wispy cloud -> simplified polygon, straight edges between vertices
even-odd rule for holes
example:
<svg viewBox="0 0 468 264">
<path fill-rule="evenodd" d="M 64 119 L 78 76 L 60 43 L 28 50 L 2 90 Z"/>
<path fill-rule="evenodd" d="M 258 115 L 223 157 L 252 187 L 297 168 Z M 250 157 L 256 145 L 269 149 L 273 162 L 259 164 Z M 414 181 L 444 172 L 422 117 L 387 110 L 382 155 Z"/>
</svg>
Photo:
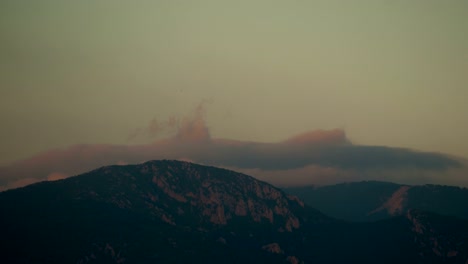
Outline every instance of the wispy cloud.
<svg viewBox="0 0 468 264">
<path fill-rule="evenodd" d="M 166 119 L 161 121 L 156 118 L 151 119 L 145 127 L 140 127 L 131 132 L 127 138 L 127 141 L 132 141 L 140 137 L 148 139 L 154 139 L 167 133 L 175 135 L 174 138 L 183 141 L 206 141 L 210 139 L 210 134 L 205 121 L 206 105 L 212 101 L 204 100 L 199 103 L 191 114 L 185 117 L 171 116 Z"/>
</svg>

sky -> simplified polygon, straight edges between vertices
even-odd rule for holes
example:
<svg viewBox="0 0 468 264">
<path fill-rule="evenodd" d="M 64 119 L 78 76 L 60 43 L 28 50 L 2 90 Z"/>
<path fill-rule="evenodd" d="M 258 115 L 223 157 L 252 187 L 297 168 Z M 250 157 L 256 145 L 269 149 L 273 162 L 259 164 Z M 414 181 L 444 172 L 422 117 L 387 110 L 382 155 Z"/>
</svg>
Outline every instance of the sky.
<svg viewBox="0 0 468 264">
<path fill-rule="evenodd" d="M 279 142 L 308 131 L 344 131 L 346 140 L 364 146 L 402 147 L 420 151 L 438 152 L 468 158 L 468 103 L 468 15 L 468 2 L 463 0 L 436 0 L 390 1 L 367 0 L 345 1 L 214 1 L 61 1 L 5 0 L 0 2 L 0 165 L 6 166 L 50 150 L 80 144 L 103 144 L 138 146 L 173 136 L 175 129 L 170 127 L 203 105 L 203 123 L 209 130 L 210 137 L 260 143 Z M 152 133 L 151 124 L 170 128 Z"/>
</svg>

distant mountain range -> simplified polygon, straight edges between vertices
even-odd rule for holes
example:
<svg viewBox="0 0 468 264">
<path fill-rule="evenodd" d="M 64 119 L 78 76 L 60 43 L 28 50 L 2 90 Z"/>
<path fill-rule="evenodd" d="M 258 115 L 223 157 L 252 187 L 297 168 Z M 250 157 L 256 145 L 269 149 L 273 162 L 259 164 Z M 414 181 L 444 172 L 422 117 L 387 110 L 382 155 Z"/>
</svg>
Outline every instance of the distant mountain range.
<svg viewBox="0 0 468 264">
<path fill-rule="evenodd" d="M 385 219 L 394 216 L 404 214 L 409 209 L 413 209 L 445 215 L 458 217 L 468 219 L 468 189 L 459 187 L 434 185 L 410 186 L 384 182 L 367 181 L 363 182 L 346 183 L 328 186 L 316 187 L 311 186 L 305 187 L 283 188 L 286 192 L 296 195 L 309 205 L 332 217 L 349 221 L 372 221 Z"/>
<path fill-rule="evenodd" d="M 0 224 L 2 228 L 0 239 L 0 263 L 466 263 L 468 259 L 468 220 L 402 207 L 396 217 L 369 223 L 354 223 L 336 220 L 305 204 L 300 200 L 271 185 L 246 175 L 227 170 L 178 161 L 152 161 L 140 165 L 108 166 L 77 176 L 53 182 L 44 182 L 0 193 Z M 379 208 L 398 192 L 407 195 L 412 188 L 382 183 L 386 191 L 382 197 L 377 191 L 369 200 L 379 197 L 379 202 L 371 201 L 367 207 L 379 214 L 391 206 Z M 350 202 L 355 198 L 348 196 Z"/>
</svg>

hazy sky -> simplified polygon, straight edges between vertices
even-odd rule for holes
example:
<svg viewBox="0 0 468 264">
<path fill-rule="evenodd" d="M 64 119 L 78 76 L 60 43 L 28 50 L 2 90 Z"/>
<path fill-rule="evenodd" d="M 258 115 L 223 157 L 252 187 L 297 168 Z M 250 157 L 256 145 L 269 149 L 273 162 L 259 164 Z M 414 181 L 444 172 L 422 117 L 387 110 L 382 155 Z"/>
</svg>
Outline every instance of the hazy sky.
<svg viewBox="0 0 468 264">
<path fill-rule="evenodd" d="M 184 116 L 202 101 L 206 101 L 206 120 L 213 137 L 266 142 L 274 142 L 307 130 L 342 128 L 352 142 L 368 145 L 399 146 L 422 150 L 437 151 L 468 157 L 468 15 L 468 0 L 441 0 L 267 1 L 101 1 L 1 0 L 0 8 L 0 164 L 27 157 L 47 149 L 81 143 L 135 144 L 148 142 L 153 139 L 140 137 L 129 142 L 129 136 L 155 118 L 163 121 L 170 116 Z"/>
</svg>

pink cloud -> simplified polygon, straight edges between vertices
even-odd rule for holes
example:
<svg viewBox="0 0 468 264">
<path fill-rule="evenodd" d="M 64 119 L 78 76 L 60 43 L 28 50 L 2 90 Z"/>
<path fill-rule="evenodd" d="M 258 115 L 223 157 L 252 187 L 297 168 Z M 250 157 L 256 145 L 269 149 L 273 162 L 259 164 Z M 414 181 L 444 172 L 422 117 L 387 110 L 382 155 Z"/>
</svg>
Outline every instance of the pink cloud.
<svg viewBox="0 0 468 264">
<path fill-rule="evenodd" d="M 210 134 L 205 121 L 206 106 L 210 101 L 204 100 L 198 104 L 191 115 L 183 118 L 171 116 L 165 120 L 159 122 L 157 118 L 153 118 L 146 127 L 136 129 L 128 136 L 127 140 L 131 141 L 139 137 L 145 137 L 153 139 L 166 133 L 175 133 L 175 137 L 180 140 L 192 142 L 197 141 L 208 141 L 210 138 Z"/>
<path fill-rule="evenodd" d="M 0 186 L 0 191 L 4 191 L 9 189 L 13 189 L 22 187 L 35 183 L 39 182 L 42 180 L 35 178 L 24 178 L 22 179 L 16 180 L 9 182 L 6 185 Z"/>
<path fill-rule="evenodd" d="M 290 144 L 307 144 L 326 143 L 331 144 L 335 143 L 342 144 L 346 144 L 350 141 L 347 139 L 345 131 L 341 129 L 335 129 L 333 130 L 321 130 L 309 131 L 292 137 L 284 141 L 285 143 Z"/>
<path fill-rule="evenodd" d="M 263 143 L 224 139 L 212 139 L 205 121 L 205 104 L 203 101 L 189 117 L 181 118 L 172 117 L 160 123 L 154 120 L 150 121 L 145 133 L 157 133 L 164 127 L 174 128 L 173 136 L 148 144 L 138 145 L 111 145 L 107 144 L 77 145 L 62 149 L 50 150 L 27 159 L 15 162 L 7 166 L 0 167 L 0 188 L 14 188 L 39 181 L 60 179 L 89 171 L 102 166 L 118 164 L 122 165 L 140 163 L 150 160 L 161 159 L 183 159 L 198 163 L 234 169 L 278 185 L 317 184 L 328 184 L 346 181 L 367 180 L 376 180 L 397 181 L 404 183 L 422 182 L 459 184 L 468 186 L 468 182 L 462 178 L 460 172 L 466 172 L 466 166 L 457 166 L 460 162 L 439 154 L 414 152 L 410 150 L 354 145 L 347 139 L 345 131 L 339 129 L 311 131 L 297 135 L 283 141 L 272 143 Z M 445 177 L 449 167 L 452 172 L 453 177 Z M 424 178 L 420 175 L 431 175 Z"/>
<path fill-rule="evenodd" d="M 50 174 L 47 177 L 47 181 L 54 181 L 64 179 L 68 177 L 67 175 L 62 173 L 55 172 Z"/>
</svg>

